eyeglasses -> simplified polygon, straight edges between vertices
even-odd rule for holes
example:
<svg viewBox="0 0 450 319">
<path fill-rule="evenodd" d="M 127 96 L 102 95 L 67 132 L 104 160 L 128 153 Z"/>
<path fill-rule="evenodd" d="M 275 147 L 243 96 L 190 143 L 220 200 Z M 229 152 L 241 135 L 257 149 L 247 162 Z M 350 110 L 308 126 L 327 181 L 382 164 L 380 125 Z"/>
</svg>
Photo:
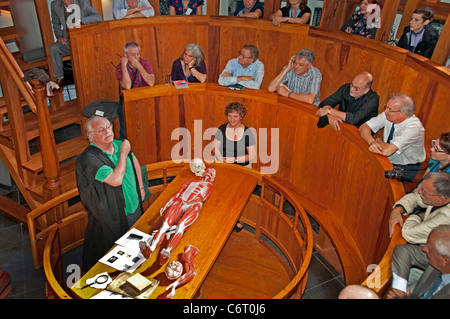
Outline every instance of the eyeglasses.
<svg viewBox="0 0 450 319">
<path fill-rule="evenodd" d="M 432 140 L 431 143 L 433 149 L 434 147 L 435 152 L 442 153 L 447 153 L 444 150 L 440 149 L 436 146 L 436 140 Z"/>
<path fill-rule="evenodd" d="M 105 127 L 101 127 L 97 129 L 95 133 L 98 134 L 104 134 L 108 131 L 113 129 L 113 125 L 111 124 L 106 125 Z"/>
<path fill-rule="evenodd" d="M 362 91 L 360 90 L 362 89 L 356 86 L 352 83 L 350 83 L 350 88 L 354 89 L 356 92 Z"/>
<path fill-rule="evenodd" d="M 423 184 L 419 184 L 418 189 L 419 190 L 421 191 L 423 195 L 428 197 L 429 196 L 440 196 L 442 195 L 436 194 L 432 194 L 425 191 L 422 185 Z"/>
<path fill-rule="evenodd" d="M 245 59 L 249 59 L 252 57 L 245 57 L 239 50 L 238 54 L 239 52 L 239 56 Z"/>
<path fill-rule="evenodd" d="M 387 104 L 384 105 L 385 110 L 391 113 L 402 112 L 400 110 L 396 111 L 393 110 L 387 106 Z"/>
</svg>

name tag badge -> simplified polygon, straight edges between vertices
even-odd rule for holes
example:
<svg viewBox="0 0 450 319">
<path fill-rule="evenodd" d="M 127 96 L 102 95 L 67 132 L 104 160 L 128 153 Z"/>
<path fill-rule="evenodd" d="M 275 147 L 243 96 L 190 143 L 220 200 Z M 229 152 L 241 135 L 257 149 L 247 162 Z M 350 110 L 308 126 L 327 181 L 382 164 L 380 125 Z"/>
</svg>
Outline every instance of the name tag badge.
<svg viewBox="0 0 450 319">
<path fill-rule="evenodd" d="M 192 13 L 192 9 L 190 8 L 188 8 L 185 13 L 185 15 L 190 15 Z"/>
<path fill-rule="evenodd" d="M 104 113 L 103 111 L 97 110 L 95 111 L 95 115 L 103 117 Z"/>
</svg>

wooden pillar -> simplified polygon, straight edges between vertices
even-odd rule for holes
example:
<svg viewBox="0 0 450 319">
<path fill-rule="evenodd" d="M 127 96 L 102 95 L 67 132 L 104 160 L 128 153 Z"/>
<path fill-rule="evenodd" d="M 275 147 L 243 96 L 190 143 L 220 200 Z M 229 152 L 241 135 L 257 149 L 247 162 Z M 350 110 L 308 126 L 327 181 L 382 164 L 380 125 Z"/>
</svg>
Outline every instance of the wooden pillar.
<svg viewBox="0 0 450 319">
<path fill-rule="evenodd" d="M 450 52 L 450 14 L 449 14 L 442 30 L 438 41 L 432 56 L 431 59 L 434 62 L 441 65 L 445 65 L 448 59 Z"/>
<path fill-rule="evenodd" d="M 320 27 L 331 28 L 333 21 L 333 16 L 334 18 L 337 2 L 337 0 L 324 0 L 323 3 L 322 14 L 321 16 Z"/>
<path fill-rule="evenodd" d="M 40 82 L 32 80 L 31 82 L 36 99 L 37 113 L 40 137 L 39 139 L 43 168 L 43 173 L 46 181 L 43 190 L 43 195 L 45 202 L 63 193 L 64 190 L 59 178 L 60 170 L 55 141 L 48 107 L 46 101 L 47 98 L 45 85 Z M 53 218 L 50 217 L 47 221 L 48 224 L 59 220 L 65 216 L 60 209 L 63 208 L 56 208 Z"/>
<path fill-rule="evenodd" d="M 381 28 L 378 29 L 375 39 L 382 42 L 386 42 L 389 38 L 396 15 L 400 4 L 400 0 L 391 0 L 389 1 L 385 1 L 384 4 L 381 15 Z"/>
</svg>

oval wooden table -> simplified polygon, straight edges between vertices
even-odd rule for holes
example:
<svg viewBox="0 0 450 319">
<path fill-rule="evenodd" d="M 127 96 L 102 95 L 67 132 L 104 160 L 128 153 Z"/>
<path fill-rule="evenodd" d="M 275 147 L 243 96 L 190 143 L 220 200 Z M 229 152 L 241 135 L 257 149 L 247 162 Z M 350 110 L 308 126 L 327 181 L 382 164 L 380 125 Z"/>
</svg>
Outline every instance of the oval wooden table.
<svg viewBox="0 0 450 319">
<path fill-rule="evenodd" d="M 243 174 L 237 170 L 221 165 L 206 165 L 216 169 L 216 175 L 210 197 L 205 202 L 198 218 L 185 233 L 180 243 L 173 251 L 168 261 L 177 260 L 183 263 L 181 256 L 186 245 L 194 245 L 200 250 L 194 260 L 197 274 L 193 279 L 183 286 L 177 288 L 175 294 L 172 298 L 189 299 L 195 296 L 223 248 L 257 184 L 257 179 L 249 174 Z M 159 213 L 161 208 L 165 205 L 172 195 L 176 193 L 185 181 L 192 180 L 200 180 L 201 178 L 194 175 L 187 165 L 169 185 L 146 211 L 133 227 L 143 232 L 150 234 L 153 230 L 158 229 L 162 223 L 162 217 Z M 166 238 L 155 251 L 135 272 L 160 281 L 150 298 L 165 298 L 170 291 L 164 291 L 173 281 L 167 279 L 164 273 L 165 264 L 160 267 L 159 260 L 159 251 L 166 246 L 168 242 Z M 90 298 L 102 291 L 91 287 L 80 289 L 86 285 L 86 280 L 106 271 L 114 278 L 121 272 L 102 263 L 98 262 L 70 289 L 77 297 L 85 299 Z"/>
</svg>

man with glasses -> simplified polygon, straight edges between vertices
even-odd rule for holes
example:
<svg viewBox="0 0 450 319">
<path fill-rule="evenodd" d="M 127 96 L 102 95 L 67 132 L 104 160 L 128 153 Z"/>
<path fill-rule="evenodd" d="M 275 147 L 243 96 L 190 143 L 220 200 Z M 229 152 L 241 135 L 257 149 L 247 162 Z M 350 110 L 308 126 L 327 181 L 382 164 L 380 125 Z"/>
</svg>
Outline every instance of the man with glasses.
<svg viewBox="0 0 450 319">
<path fill-rule="evenodd" d="M 280 95 L 315 105 L 319 105 L 320 101 L 320 89 L 322 78 L 321 71 L 312 65 L 315 55 L 313 51 L 308 49 L 302 49 L 296 53 L 293 57 L 291 57 L 287 66 L 285 66 L 278 76 L 276 76 L 269 84 L 268 89 L 271 93 L 275 91 Z"/>
<path fill-rule="evenodd" d="M 378 94 L 371 89 L 373 78 L 371 74 L 367 72 L 359 72 L 354 78 L 351 83 L 347 83 L 343 85 L 334 93 L 325 99 L 319 104 L 319 108 L 316 115 L 320 116 L 317 126 L 321 128 L 329 124 L 336 130 L 340 130 L 340 123 L 344 122 L 359 127 L 371 118 L 377 116 L 378 112 L 379 100 Z M 335 107 L 339 105 L 337 109 Z"/>
<path fill-rule="evenodd" d="M 402 172 L 405 184 L 413 180 L 420 169 L 420 164 L 425 160 L 426 156 L 424 145 L 424 136 L 425 130 L 420 120 L 414 115 L 415 109 L 415 104 L 413 99 L 407 95 L 402 93 L 396 93 L 391 95 L 385 106 L 385 111 L 361 125 L 359 129 L 361 137 L 368 143 L 370 151 L 388 157 L 395 169 Z M 375 139 L 371 134 L 383 129 L 383 139 Z"/>
<path fill-rule="evenodd" d="M 119 136 L 123 139 L 126 137 L 124 121 L 122 91 L 125 90 L 140 87 L 153 86 L 155 82 L 155 78 L 152 66 L 150 62 L 140 57 L 140 45 L 134 42 L 130 42 L 125 44 L 123 48 L 124 52 L 124 57 L 121 57 L 121 63 L 116 67 L 115 72 L 116 77 L 119 83 L 119 91 L 120 99 L 118 109 L 120 127 Z"/>
<path fill-rule="evenodd" d="M 239 57 L 229 60 L 225 68 L 219 77 L 218 81 L 219 85 L 226 86 L 238 84 L 251 89 L 259 89 L 263 80 L 264 74 L 264 64 L 258 59 L 259 53 L 258 49 L 253 45 L 245 44 L 239 53 Z"/>
<path fill-rule="evenodd" d="M 95 116 L 89 119 L 85 125 L 86 136 L 91 143 L 77 159 L 76 170 L 77 185 L 81 200 L 88 212 L 88 221 L 83 250 L 83 269 L 87 271 L 113 246 L 115 241 L 127 231 L 138 219 L 142 214 L 142 202 L 145 197 L 145 192 L 140 165 L 137 159 L 131 151 L 130 141 L 115 139 L 111 123 L 104 117 Z"/>
<path fill-rule="evenodd" d="M 446 172 L 429 172 L 423 179 L 415 191 L 407 194 L 397 202 L 395 204 L 390 216 L 389 223 L 389 234 L 392 236 L 395 224 L 399 224 L 402 228 L 402 235 L 409 243 L 416 244 L 425 244 L 429 233 L 434 228 L 442 224 L 450 224 L 450 173 Z M 404 216 L 409 216 L 404 222 Z"/>
</svg>

